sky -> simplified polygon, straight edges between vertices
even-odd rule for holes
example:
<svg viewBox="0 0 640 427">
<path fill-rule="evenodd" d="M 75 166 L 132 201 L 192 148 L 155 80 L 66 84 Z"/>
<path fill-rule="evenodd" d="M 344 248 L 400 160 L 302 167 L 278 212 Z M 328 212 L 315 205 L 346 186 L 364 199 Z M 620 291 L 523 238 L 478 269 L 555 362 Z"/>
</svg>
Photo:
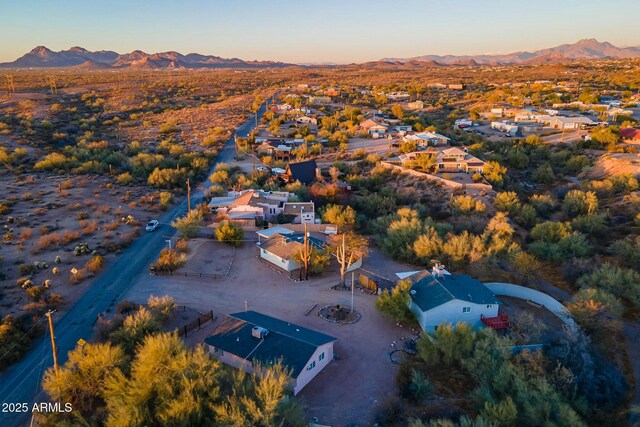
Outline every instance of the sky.
<svg viewBox="0 0 640 427">
<path fill-rule="evenodd" d="M 294 63 L 341 63 L 362 62 L 389 57 L 409 57 L 428 54 L 456 54 L 505 53 L 536 50 L 588 38 L 608 41 L 619 47 L 640 45 L 640 28 L 638 24 L 640 0 L 542 0 L 532 1 L 510 0 L 176 0 L 53 0 L 0 0 L 0 62 L 12 61 L 40 44 L 56 51 L 79 45 L 89 50 L 112 50 L 123 53 L 138 49 L 150 53 L 174 50 L 185 54 L 193 52 L 247 60 L 275 60 Z"/>
</svg>

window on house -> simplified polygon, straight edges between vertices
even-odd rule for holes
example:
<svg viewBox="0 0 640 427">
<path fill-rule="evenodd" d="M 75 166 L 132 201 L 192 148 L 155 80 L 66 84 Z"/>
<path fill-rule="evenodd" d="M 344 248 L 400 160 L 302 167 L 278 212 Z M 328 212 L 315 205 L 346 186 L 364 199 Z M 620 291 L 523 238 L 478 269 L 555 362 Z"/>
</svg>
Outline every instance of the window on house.
<svg viewBox="0 0 640 427">
<path fill-rule="evenodd" d="M 486 308 L 492 308 L 492 305 L 490 304 L 486 306 L 488 307 Z"/>
<path fill-rule="evenodd" d="M 323 360 L 325 358 L 325 354 L 324 352 L 320 354 L 319 357 L 319 361 Z"/>
<path fill-rule="evenodd" d="M 469 313 L 471 311 L 471 307 L 463 307 L 463 313 Z"/>
<path fill-rule="evenodd" d="M 316 364 L 314 360 L 307 368 L 307 370 L 311 370 L 315 368 Z"/>
</svg>

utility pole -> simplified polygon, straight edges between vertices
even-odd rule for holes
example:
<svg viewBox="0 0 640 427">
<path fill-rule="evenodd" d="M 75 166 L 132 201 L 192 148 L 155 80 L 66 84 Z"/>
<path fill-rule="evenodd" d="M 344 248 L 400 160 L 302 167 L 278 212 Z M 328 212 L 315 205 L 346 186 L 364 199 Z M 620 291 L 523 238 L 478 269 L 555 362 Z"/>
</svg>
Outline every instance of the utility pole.
<svg viewBox="0 0 640 427">
<path fill-rule="evenodd" d="M 352 271 L 351 286 L 351 312 L 355 311 L 354 310 L 354 279 L 355 273 L 356 272 Z"/>
<path fill-rule="evenodd" d="M 51 315 L 52 315 L 53 311 L 49 310 L 46 314 L 48 320 L 50 332 L 52 348 L 52 352 L 55 372 L 57 385 L 60 393 L 59 374 L 59 368 L 57 354 L 56 344 L 55 339 L 54 328 Z"/>
<path fill-rule="evenodd" d="M 186 181 L 187 189 L 187 194 L 188 210 L 188 214 L 192 213 L 191 212 L 191 208 L 190 189 L 190 180 L 189 177 Z"/>
</svg>

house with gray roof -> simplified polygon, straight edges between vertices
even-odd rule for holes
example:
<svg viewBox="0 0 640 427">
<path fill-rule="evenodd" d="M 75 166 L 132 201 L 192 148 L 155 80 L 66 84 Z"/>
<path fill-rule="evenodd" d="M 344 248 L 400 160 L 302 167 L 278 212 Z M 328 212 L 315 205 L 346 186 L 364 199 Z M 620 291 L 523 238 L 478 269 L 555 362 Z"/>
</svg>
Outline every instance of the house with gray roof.
<svg viewBox="0 0 640 427">
<path fill-rule="evenodd" d="M 409 307 L 416 317 L 422 329 L 428 332 L 434 331 L 438 325 L 445 323 L 456 324 L 464 321 L 475 328 L 483 325 L 483 318 L 496 318 L 499 314 L 500 303 L 495 294 L 481 282 L 470 276 L 462 274 L 449 274 L 442 265 L 436 265 L 432 271 L 425 271 L 419 272 L 409 277 L 413 284 L 410 289 L 410 296 Z"/>
<path fill-rule="evenodd" d="M 246 311 L 228 315 L 214 331 L 212 335 L 204 340 L 211 354 L 225 364 L 253 373 L 257 365 L 268 366 L 280 361 L 291 370 L 291 387 L 295 396 L 333 359 L 333 345 L 336 338 L 295 324 L 253 311 Z"/>
</svg>

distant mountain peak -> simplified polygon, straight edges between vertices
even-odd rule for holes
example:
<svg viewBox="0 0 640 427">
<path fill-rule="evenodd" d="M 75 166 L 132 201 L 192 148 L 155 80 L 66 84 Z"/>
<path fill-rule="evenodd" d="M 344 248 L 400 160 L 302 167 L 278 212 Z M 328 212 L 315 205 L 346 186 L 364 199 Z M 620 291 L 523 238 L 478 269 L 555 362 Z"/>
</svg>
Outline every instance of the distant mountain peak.
<svg viewBox="0 0 640 427">
<path fill-rule="evenodd" d="M 66 50 L 55 52 L 43 46 L 38 46 L 16 60 L 8 63 L 0 63 L 0 68 L 16 68 L 73 67 L 82 69 L 124 68 L 149 69 L 195 69 L 218 68 L 260 68 L 289 66 L 294 65 L 268 61 L 245 61 L 235 58 L 227 59 L 216 56 L 195 54 L 184 55 L 175 51 L 169 51 L 149 54 L 141 50 L 136 50 L 122 55 L 112 51 L 101 51 L 93 52 L 79 46 L 74 46 Z"/>
<path fill-rule="evenodd" d="M 601 42 L 594 38 L 584 38 L 572 44 L 565 44 L 550 48 L 538 50 L 534 52 L 516 52 L 508 54 L 484 55 L 464 55 L 460 56 L 452 55 L 426 55 L 408 58 L 386 58 L 382 60 L 403 62 L 416 61 L 434 61 L 447 65 L 486 65 L 561 62 L 583 59 L 626 58 L 635 58 L 640 57 L 640 48 L 636 47 L 624 48 L 617 47 L 607 41 Z"/>
</svg>

